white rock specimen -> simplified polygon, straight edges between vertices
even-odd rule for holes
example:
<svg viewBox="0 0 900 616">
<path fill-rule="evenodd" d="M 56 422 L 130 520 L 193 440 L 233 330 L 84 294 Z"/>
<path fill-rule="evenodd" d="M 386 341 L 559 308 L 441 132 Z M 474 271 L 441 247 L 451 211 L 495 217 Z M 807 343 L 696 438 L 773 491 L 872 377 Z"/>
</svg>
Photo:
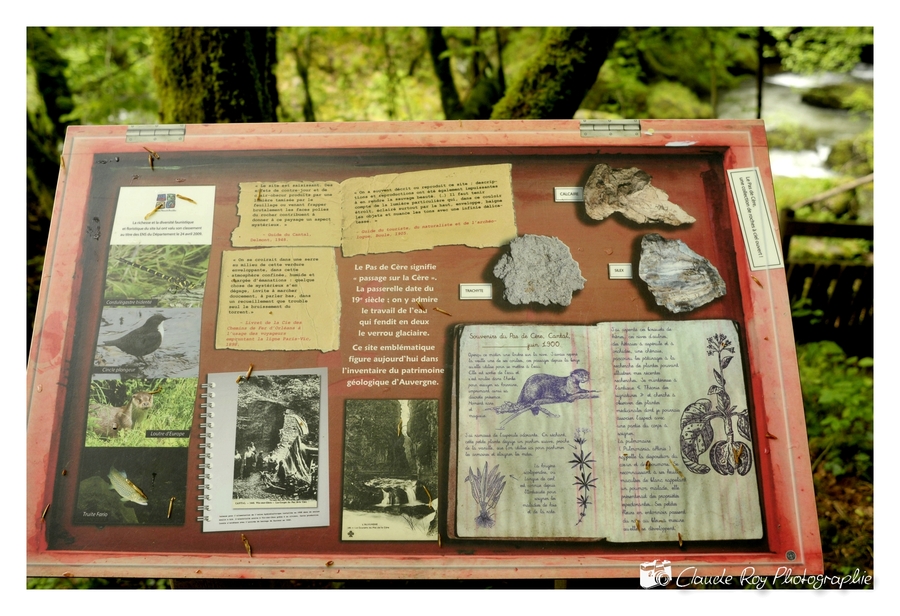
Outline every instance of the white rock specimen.
<svg viewBox="0 0 900 616">
<path fill-rule="evenodd" d="M 572 257 L 569 248 L 556 237 L 552 237 L 526 234 L 513 240 L 510 244 L 510 252 L 502 256 L 494 269 L 494 275 L 503 280 L 505 288 L 504 298 L 512 304 L 539 303 L 543 305 L 555 304 L 567 306 L 571 303 L 573 292 L 584 288 L 586 280 L 582 277 L 579 265 Z"/>
<path fill-rule="evenodd" d="M 643 237 L 641 244 L 641 253 L 639 267 L 639 276 L 648 286 L 658 305 L 663 306 L 673 313 L 688 312 L 706 304 L 726 293 L 725 283 L 714 266 L 706 259 L 693 251 L 681 240 L 667 240 L 656 234 L 648 234 Z"/>
<path fill-rule="evenodd" d="M 651 185 L 651 176 L 638 168 L 617 169 L 601 163 L 595 167 L 584 188 L 584 202 L 588 216 L 596 220 L 602 220 L 616 212 L 639 224 L 663 223 L 676 226 L 695 222 L 695 218 L 686 213 L 677 205 L 668 201 L 667 193 Z"/>
</svg>

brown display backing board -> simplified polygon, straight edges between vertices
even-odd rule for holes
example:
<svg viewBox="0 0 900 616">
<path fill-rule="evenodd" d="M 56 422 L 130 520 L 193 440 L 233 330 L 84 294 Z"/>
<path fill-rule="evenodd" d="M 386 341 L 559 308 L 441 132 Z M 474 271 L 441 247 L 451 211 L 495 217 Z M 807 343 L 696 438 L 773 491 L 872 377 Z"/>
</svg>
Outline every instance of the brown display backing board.
<svg viewBox="0 0 900 616">
<path fill-rule="evenodd" d="M 696 567 L 698 574 L 736 571 L 751 563 L 757 574 L 773 573 L 781 566 L 820 572 L 822 565 L 802 405 L 783 268 L 751 270 L 726 171 L 753 167 L 759 171 L 772 219 L 777 220 L 762 122 L 643 121 L 641 137 L 581 137 L 578 121 L 188 126 L 183 141 L 127 143 L 125 127 L 74 127 L 68 130 L 28 371 L 28 575 L 115 575 L 165 577 L 637 577 L 641 562 L 666 558 L 674 568 Z M 651 321 L 671 319 L 734 319 L 742 331 L 765 535 L 761 541 L 642 545 L 558 542 L 490 542 L 447 539 L 446 530 L 454 326 L 469 323 L 589 324 L 604 321 Z M 215 186 L 215 213 L 200 336 L 200 382 L 211 372 L 327 367 L 330 525 L 323 528 L 247 531 L 254 555 L 248 558 L 239 532 L 202 533 L 193 506 L 201 492 L 194 467 L 201 453 L 198 400 L 189 445 L 185 524 L 176 526 L 87 526 L 72 523 L 77 474 L 82 458 L 93 347 L 97 339 L 112 220 L 121 186 Z M 432 249 L 345 257 L 335 248 L 341 299 L 340 344 L 338 351 L 242 351 L 214 348 L 223 250 L 232 250 L 231 233 L 236 227 L 239 182 L 336 181 L 384 174 L 490 164 L 510 164 L 517 232 L 556 236 L 568 246 L 588 283 L 568 307 L 513 306 L 502 299 L 502 283 L 491 273 L 505 247 L 438 246 Z M 349 542 L 340 540 L 344 403 L 350 399 L 435 399 L 439 401 L 441 543 Z M 390 298 L 432 297 L 418 337 L 374 342 L 435 345 L 420 365 L 444 368 L 431 386 L 349 385 L 356 377 L 343 371 L 383 352 L 366 351 L 365 286 L 353 281 L 364 268 L 410 275 L 414 266 L 428 264 L 429 290 L 383 294 Z M 642 235 L 653 232 L 680 239 L 715 264 L 728 289 L 727 295 L 686 315 L 672 315 L 658 306 L 640 280 L 610 280 L 608 263 L 633 263 L 636 275 Z M 554 188 L 583 186 L 594 166 L 602 162 L 618 168 L 636 166 L 650 174 L 655 185 L 698 220 L 685 228 L 637 225 L 616 216 L 601 222 L 586 217 L 582 202 L 554 202 Z M 492 283 L 492 300 L 459 300 L 459 284 Z M 144 145 L 161 154 L 151 170 Z"/>
</svg>

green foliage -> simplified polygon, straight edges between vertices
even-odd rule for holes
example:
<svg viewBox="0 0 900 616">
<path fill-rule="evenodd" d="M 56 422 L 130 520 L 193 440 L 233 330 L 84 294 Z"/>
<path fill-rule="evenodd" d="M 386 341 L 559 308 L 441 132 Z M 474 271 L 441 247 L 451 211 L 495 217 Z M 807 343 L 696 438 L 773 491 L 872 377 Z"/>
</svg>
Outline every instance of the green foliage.
<svg viewBox="0 0 900 616">
<path fill-rule="evenodd" d="M 792 259 L 807 261 L 839 261 L 851 263 L 872 263 L 873 242 L 865 240 L 816 237 L 793 237 L 790 252 Z M 857 222 L 861 206 L 858 195 L 867 188 L 862 186 L 855 191 L 845 192 L 820 202 L 794 209 L 796 219 L 800 221 L 821 222 Z M 796 178 L 776 176 L 774 180 L 774 188 L 779 209 L 790 208 L 796 203 L 811 196 L 824 192 L 845 182 L 849 178 Z"/>
<path fill-rule="evenodd" d="M 767 139 L 769 148 L 779 149 L 791 151 L 815 150 L 819 139 L 818 132 L 813 129 L 806 126 L 791 124 L 784 124 L 771 129 L 767 129 Z"/>
<path fill-rule="evenodd" d="M 109 581 L 102 578 L 59 578 L 48 577 L 44 578 L 26 578 L 26 589 L 46 590 L 51 589 L 80 589 L 103 588 L 108 587 Z"/>
<path fill-rule="evenodd" d="M 848 139 L 841 140 L 835 143 L 827 159 L 827 165 L 832 169 L 843 174 L 857 177 L 861 177 L 874 171 L 874 128 Z"/>
<path fill-rule="evenodd" d="M 778 209 L 790 208 L 799 201 L 830 189 L 839 184 L 834 178 L 819 178 L 774 176 L 773 183 Z M 798 217 L 803 216 L 802 220 L 806 219 L 805 214 L 797 212 Z"/>
<path fill-rule="evenodd" d="M 803 93 L 801 99 L 804 103 L 821 108 L 850 110 L 857 113 L 870 112 L 874 110 L 874 88 L 872 83 L 842 83 L 827 85 L 810 89 Z"/>
<path fill-rule="evenodd" d="M 627 42 L 638 50 L 644 71 L 651 81 L 662 79 L 678 81 L 699 94 L 708 94 L 717 88 L 730 88 L 736 86 L 739 80 L 736 75 L 749 73 L 756 70 L 756 28 L 674 27 L 630 28 Z"/>
<path fill-rule="evenodd" d="M 305 117 L 303 110 L 308 90 L 317 121 L 366 121 L 435 119 L 441 117 L 440 101 L 437 95 L 437 82 L 428 57 L 424 30 L 420 28 L 331 27 L 279 28 L 279 61 L 275 70 L 279 81 L 280 119 L 287 121 L 302 121 Z"/>
<path fill-rule="evenodd" d="M 65 75 L 70 65 L 58 50 L 58 39 L 46 28 L 27 28 L 27 112 L 34 131 L 61 141 L 65 135 L 64 118 L 72 112 L 73 104 L 71 91 Z"/>
<path fill-rule="evenodd" d="M 799 319 L 806 320 L 811 325 L 816 325 L 822 322 L 824 315 L 824 311 L 813 307 L 812 300 L 805 297 L 792 303 L 791 308 L 791 313 L 792 319 Z"/>
<path fill-rule="evenodd" d="M 769 27 L 765 29 L 776 39 L 775 49 L 781 60 L 782 66 L 785 70 L 798 73 L 811 73 L 824 71 L 841 72 L 849 72 L 859 61 L 863 48 L 874 43 L 874 29 L 870 27 Z"/>
<path fill-rule="evenodd" d="M 211 246 L 171 245 L 111 245 L 107 269 L 104 299 L 138 299 L 155 298 L 159 299 L 158 307 L 198 307 L 202 305 L 203 293 Z"/>
<path fill-rule="evenodd" d="M 59 54 L 66 59 L 65 78 L 73 94 L 74 105 L 70 113 L 63 117 L 65 122 L 87 124 L 137 124 L 158 122 L 158 105 L 155 85 L 151 72 L 151 42 L 148 29 L 141 27 L 56 27 L 47 29 L 54 39 Z"/>
<path fill-rule="evenodd" d="M 447 55 L 451 60 L 451 66 L 454 72 L 454 80 L 462 98 L 467 98 L 485 73 L 495 73 L 502 63 L 504 70 L 509 59 L 518 60 L 519 68 L 532 50 L 520 49 L 520 53 L 524 53 L 524 57 L 512 58 L 507 54 L 499 58 L 497 52 L 502 46 L 504 40 L 498 40 L 498 36 L 503 39 L 499 28 L 459 27 L 444 27 L 442 31 L 448 47 Z M 533 43 L 539 44 L 539 36 Z M 509 32 L 505 38 L 510 38 Z M 517 36 L 512 35 L 514 41 Z"/>
<path fill-rule="evenodd" d="M 620 37 L 606 62 L 602 65 L 597 81 L 585 97 L 581 105 L 581 110 L 594 110 L 607 117 L 614 118 L 628 118 L 647 117 L 646 109 L 649 85 L 642 81 L 643 74 L 636 56 L 636 50 Z"/>
<path fill-rule="evenodd" d="M 792 239 L 790 253 L 791 259 L 797 261 L 840 262 L 850 264 L 871 264 L 873 259 L 872 252 L 874 244 L 870 241 L 858 239 L 822 238 L 816 237 L 796 237 Z"/>
<path fill-rule="evenodd" d="M 541 44 L 546 28 L 536 27 L 526 28 L 503 28 L 499 30 L 502 41 L 502 58 L 503 68 L 508 82 L 515 79 L 523 72 L 524 68 Z"/>
<path fill-rule="evenodd" d="M 814 470 L 820 465 L 834 476 L 849 474 L 872 480 L 874 411 L 873 382 L 873 358 L 848 357 L 835 342 L 821 341 L 798 346 L 798 357 L 811 454 Z"/>
<path fill-rule="evenodd" d="M 663 81 L 650 86 L 647 98 L 647 116 L 652 118 L 667 119 L 695 119 L 712 117 L 712 107 L 707 103 L 701 102 L 697 95 L 686 86 L 677 82 Z"/>
<path fill-rule="evenodd" d="M 503 98 L 495 104 L 490 118 L 503 119 L 571 118 L 595 81 L 599 70 L 618 37 L 618 28 L 575 28 L 555 27 L 546 30 L 539 49 L 508 88 Z"/>
<path fill-rule="evenodd" d="M 800 178 L 774 177 L 774 185 L 777 202 L 781 208 L 792 208 L 797 220 L 815 222 L 855 222 L 858 204 L 852 191 L 844 192 L 824 200 L 794 209 L 793 205 L 805 199 L 832 189 L 846 182 L 849 178 Z"/>
<path fill-rule="evenodd" d="M 718 91 L 735 87 L 743 76 L 756 70 L 755 28 L 654 28 L 629 28 L 620 35 L 600 72 L 597 82 L 582 103 L 582 109 L 593 110 L 607 116 L 665 118 L 714 118 L 714 106 Z"/>
<path fill-rule="evenodd" d="M 42 590 L 53 589 L 175 589 L 174 581 L 170 579 L 131 579 L 109 578 L 86 578 L 65 577 L 61 578 L 26 578 L 26 588 Z"/>
</svg>

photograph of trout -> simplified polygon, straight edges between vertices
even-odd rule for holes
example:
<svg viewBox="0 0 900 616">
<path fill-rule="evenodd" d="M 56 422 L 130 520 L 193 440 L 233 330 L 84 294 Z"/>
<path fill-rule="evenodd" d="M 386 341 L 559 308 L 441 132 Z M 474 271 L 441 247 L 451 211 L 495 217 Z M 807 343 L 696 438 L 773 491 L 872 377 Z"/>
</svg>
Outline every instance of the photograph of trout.
<svg viewBox="0 0 900 616">
<path fill-rule="evenodd" d="M 73 523 L 79 525 L 113 526 L 118 525 L 179 525 L 185 522 L 185 503 L 188 462 L 187 448 L 158 448 L 108 447 L 104 448 L 85 448 L 79 469 L 77 502 L 73 514 Z"/>
</svg>

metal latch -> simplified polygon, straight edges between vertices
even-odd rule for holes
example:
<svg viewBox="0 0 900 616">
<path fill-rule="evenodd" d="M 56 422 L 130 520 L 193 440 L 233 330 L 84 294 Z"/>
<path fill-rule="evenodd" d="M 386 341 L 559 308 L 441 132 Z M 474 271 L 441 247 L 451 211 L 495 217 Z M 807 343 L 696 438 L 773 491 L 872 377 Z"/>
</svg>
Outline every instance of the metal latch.
<svg viewBox="0 0 900 616">
<path fill-rule="evenodd" d="M 641 134 L 641 126 L 639 120 L 629 120 L 582 120 L 580 124 L 580 133 L 582 137 L 639 137 Z"/>
<path fill-rule="evenodd" d="M 186 132 L 186 124 L 170 124 L 166 125 L 156 124 L 154 125 L 129 125 L 126 132 L 126 142 L 132 143 L 139 142 L 183 142 Z"/>
</svg>

